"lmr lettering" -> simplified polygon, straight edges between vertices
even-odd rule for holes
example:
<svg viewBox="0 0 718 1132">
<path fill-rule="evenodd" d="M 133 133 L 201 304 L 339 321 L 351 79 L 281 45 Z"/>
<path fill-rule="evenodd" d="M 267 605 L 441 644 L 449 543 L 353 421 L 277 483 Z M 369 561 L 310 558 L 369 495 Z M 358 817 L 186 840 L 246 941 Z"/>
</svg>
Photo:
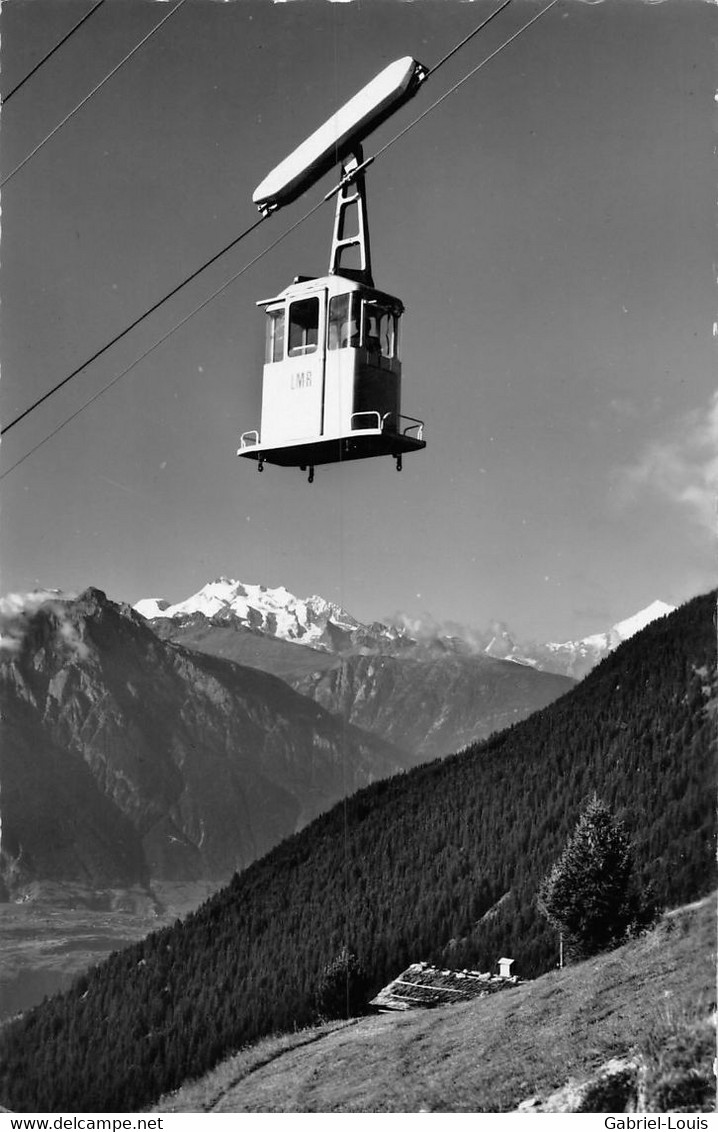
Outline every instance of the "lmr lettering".
<svg viewBox="0 0 718 1132">
<path fill-rule="evenodd" d="M 311 387 L 312 383 L 312 377 L 311 370 L 307 372 L 299 372 L 291 375 L 290 384 L 290 389 L 298 389 Z"/>
</svg>

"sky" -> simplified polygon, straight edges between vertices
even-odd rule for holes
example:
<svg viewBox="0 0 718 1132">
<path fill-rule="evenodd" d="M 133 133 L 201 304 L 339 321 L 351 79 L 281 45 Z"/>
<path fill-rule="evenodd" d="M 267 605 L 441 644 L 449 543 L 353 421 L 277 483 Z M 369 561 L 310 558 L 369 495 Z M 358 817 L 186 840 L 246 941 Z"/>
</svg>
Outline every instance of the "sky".
<svg viewBox="0 0 718 1132">
<path fill-rule="evenodd" d="M 266 251 L 337 182 L 334 172 L 266 222 L 6 435 L 0 451 L 0 594 L 46 587 L 76 593 L 93 584 L 120 602 L 160 596 L 176 603 L 220 575 L 335 600 L 364 621 L 398 613 L 482 627 L 499 618 L 522 639 L 561 640 L 598 632 L 658 599 L 677 604 L 715 585 L 718 410 L 713 362 L 716 316 L 714 150 L 716 6 L 706 0 L 561 0 L 384 152 L 367 174 L 375 285 L 403 300 L 403 412 L 425 420 L 426 450 L 406 456 L 400 475 L 389 458 L 320 467 L 311 486 L 300 472 L 236 459 L 240 433 L 259 426 L 264 328 L 259 299 L 278 292 L 297 274 L 326 274 L 334 218 L 330 203 Z M 19 169 L 21 162 L 174 6 L 161 0 L 108 0 L 2 107 L 1 414 L 5 425 L 258 218 L 251 193 L 270 169 L 388 63 L 407 54 L 432 67 L 498 5 L 498 1 L 406 0 L 189 0 Z M 0 91 L 11 90 L 92 5 L 89 0 L 4 0 L 0 14 Z M 369 156 L 433 103 L 546 5 L 515 1 L 453 57 L 364 146 Z M 129 371 L 56 433 L 50 433 L 129 366 Z M 180 322 L 244 267 L 242 275 L 177 328 Z"/>
</svg>

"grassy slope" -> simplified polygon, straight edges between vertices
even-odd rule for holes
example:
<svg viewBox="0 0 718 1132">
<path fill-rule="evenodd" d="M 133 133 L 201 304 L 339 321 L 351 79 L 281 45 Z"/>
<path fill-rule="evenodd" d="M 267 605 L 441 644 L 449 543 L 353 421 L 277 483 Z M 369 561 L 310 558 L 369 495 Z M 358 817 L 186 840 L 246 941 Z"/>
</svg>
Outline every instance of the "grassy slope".
<svg viewBox="0 0 718 1132">
<path fill-rule="evenodd" d="M 622 948 L 479 1001 L 435 1010 L 369 1017 L 352 1022 L 336 1023 L 258 1042 L 229 1059 L 199 1081 L 189 1083 L 157 1105 L 154 1112 L 495 1112 L 511 1110 L 532 1093 L 545 1095 L 564 1084 L 569 1077 L 582 1078 L 610 1058 L 667 1044 L 667 1037 L 687 1022 L 707 1019 L 715 1003 L 715 895 L 664 917 L 654 931 Z M 708 1073 L 713 1055 L 713 1038 L 709 1038 L 703 1058 Z"/>
</svg>

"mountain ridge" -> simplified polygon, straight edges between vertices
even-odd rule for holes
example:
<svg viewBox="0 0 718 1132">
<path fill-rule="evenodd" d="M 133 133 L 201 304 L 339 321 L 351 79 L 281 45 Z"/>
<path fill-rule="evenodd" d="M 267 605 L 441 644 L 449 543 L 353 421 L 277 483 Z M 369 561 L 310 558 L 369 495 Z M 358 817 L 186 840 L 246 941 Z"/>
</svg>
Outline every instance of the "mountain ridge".
<svg viewBox="0 0 718 1132">
<path fill-rule="evenodd" d="M 225 879 L 353 789 L 416 763 L 412 755 L 343 723 L 272 675 L 160 640 L 140 615 L 91 588 L 75 599 L 53 599 L 4 619 L 0 669 L 2 696 L 2 849 L 0 871 L 6 890 L 19 893 L 34 879 L 66 880 L 104 887 L 146 885 L 152 879 Z"/>
<path fill-rule="evenodd" d="M 504 622 L 494 622 L 485 630 L 476 630 L 453 622 L 442 625 L 396 615 L 392 621 L 363 624 L 345 609 L 317 595 L 298 599 L 282 585 L 274 588 L 221 576 L 184 600 L 173 604 L 158 598 L 142 599 L 134 605 L 135 610 L 152 622 L 162 619 L 182 625 L 199 614 L 215 624 L 237 624 L 275 638 L 334 653 L 380 653 L 429 659 L 438 655 L 484 655 L 580 679 L 609 652 L 653 620 L 674 611 L 674 607 L 658 599 L 604 631 L 573 640 L 554 642 L 519 642 Z"/>
<path fill-rule="evenodd" d="M 398 648 L 367 645 L 374 627 L 353 633 L 353 647 L 345 636 L 335 651 L 284 640 L 224 616 L 208 618 L 198 610 L 173 619 L 161 618 L 149 622 L 157 636 L 209 655 L 225 657 L 280 676 L 295 690 L 351 724 L 390 741 L 421 760 L 443 756 L 514 723 L 562 695 L 574 685 L 572 679 L 481 654 L 468 654 L 437 641 L 428 650 L 404 640 Z M 325 641 L 332 639 L 331 630 L 325 636 Z"/>
<path fill-rule="evenodd" d="M 424 659 L 378 655 L 341 656 L 335 665 L 285 676 L 292 687 L 350 723 L 417 753 L 424 760 L 446 756 L 515 724 L 569 692 L 574 683 L 569 678 L 483 655 L 464 656 L 452 654 Z"/>
<path fill-rule="evenodd" d="M 297 599 L 283 587 L 274 590 L 222 577 L 173 607 L 153 598 L 134 607 L 145 616 L 161 612 L 149 621 L 157 635 L 209 654 L 226 656 L 282 676 L 293 688 L 349 722 L 428 759 L 449 754 L 523 719 L 569 690 L 573 679 L 585 674 L 622 641 L 672 608 L 657 602 L 601 634 L 579 641 L 526 648 L 517 644 L 506 625 L 495 621 L 483 636 L 458 625 L 432 626 L 426 633 L 417 623 L 389 626 L 376 622 L 364 626 L 346 611 L 318 597 Z"/>
</svg>

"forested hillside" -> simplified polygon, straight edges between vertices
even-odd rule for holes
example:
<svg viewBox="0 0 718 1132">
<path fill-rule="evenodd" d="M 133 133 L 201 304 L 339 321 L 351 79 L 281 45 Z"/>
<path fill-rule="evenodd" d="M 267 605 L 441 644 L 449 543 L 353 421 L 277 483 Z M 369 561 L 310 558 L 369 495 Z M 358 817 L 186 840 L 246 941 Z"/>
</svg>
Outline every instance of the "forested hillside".
<svg viewBox="0 0 718 1132">
<path fill-rule="evenodd" d="M 697 598 L 625 643 L 567 695 L 513 728 L 452 757 L 375 784 L 330 811 L 251 866 L 189 918 L 112 957 L 68 991 L 31 1012 L 2 1032 L 0 1103 L 15 1111 L 134 1111 L 257 1036 L 310 1021 L 319 973 L 346 941 L 361 956 L 375 990 L 412 960 L 426 959 L 487 969 L 500 954 L 515 957 L 515 973 L 528 978 L 556 964 L 556 941 L 534 907 L 538 882 L 560 851 L 587 797 L 596 791 L 625 822 L 632 837 L 640 878 L 653 881 L 660 903 L 678 904 L 705 894 L 716 884 L 712 791 L 716 697 L 715 596 Z"/>
</svg>

